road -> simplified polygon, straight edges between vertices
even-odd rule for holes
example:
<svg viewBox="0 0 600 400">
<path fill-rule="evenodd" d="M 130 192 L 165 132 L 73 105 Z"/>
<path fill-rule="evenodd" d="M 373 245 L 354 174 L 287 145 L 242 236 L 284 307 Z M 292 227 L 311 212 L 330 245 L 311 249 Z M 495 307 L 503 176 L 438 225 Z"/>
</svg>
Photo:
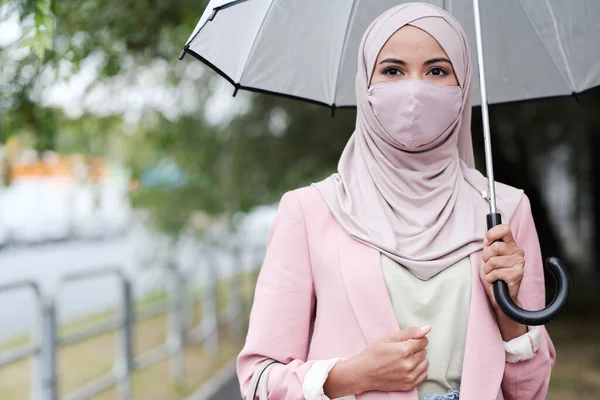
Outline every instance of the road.
<svg viewBox="0 0 600 400">
<path fill-rule="evenodd" d="M 61 285 L 61 278 L 73 273 L 96 269 L 117 268 L 125 273 L 132 280 L 135 298 L 141 298 L 151 290 L 165 288 L 166 280 L 164 267 L 167 263 L 165 242 L 149 235 L 140 228 L 134 228 L 125 236 L 108 240 L 68 242 L 0 250 L 0 285 L 21 281 L 34 281 L 41 287 L 45 296 L 55 296 L 59 317 L 61 321 L 114 307 L 119 300 L 118 283 L 116 278 L 109 276 Z M 0 292 L 0 341 L 35 328 L 36 314 L 36 300 L 31 291 L 24 289 L 7 292 Z M 191 279 L 202 280 L 204 267 L 208 260 L 191 245 L 182 245 L 178 254 L 179 264 Z M 230 253 L 225 248 L 214 258 L 221 276 L 228 276 L 233 270 L 233 260 Z M 243 263 L 248 263 L 247 257 L 256 256 L 246 251 Z"/>
<path fill-rule="evenodd" d="M 45 296 L 56 294 L 60 290 L 57 301 L 60 319 L 67 319 L 113 306 L 118 299 L 117 282 L 114 277 L 104 277 L 71 284 L 62 288 L 60 282 L 62 277 L 77 272 L 96 269 L 117 268 L 131 275 L 138 274 L 135 284 L 136 296 L 142 296 L 161 282 L 158 272 L 145 271 L 140 263 L 140 240 L 149 240 L 140 236 L 140 231 L 132 231 L 127 236 L 98 241 L 81 241 L 57 243 L 4 249 L 0 252 L 0 285 L 20 281 L 32 281 L 38 284 Z M 31 291 L 24 289 L 0 293 L 0 340 L 13 336 L 34 327 L 36 308 L 35 298 Z"/>
<path fill-rule="evenodd" d="M 238 380 L 236 375 L 232 375 L 227 381 L 215 394 L 207 400 L 237 400 L 242 398 L 239 388 Z"/>
<path fill-rule="evenodd" d="M 242 399 L 236 373 L 236 365 L 234 361 L 219 371 L 202 386 L 187 398 L 187 400 L 235 400 Z"/>
</svg>

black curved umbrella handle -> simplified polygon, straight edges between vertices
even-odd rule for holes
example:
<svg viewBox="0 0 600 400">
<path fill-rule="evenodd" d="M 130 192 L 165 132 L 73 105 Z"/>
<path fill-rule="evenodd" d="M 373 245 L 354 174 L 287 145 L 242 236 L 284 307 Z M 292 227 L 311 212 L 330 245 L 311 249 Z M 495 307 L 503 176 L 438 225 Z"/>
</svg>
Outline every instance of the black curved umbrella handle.
<svg viewBox="0 0 600 400">
<path fill-rule="evenodd" d="M 555 278 L 557 288 L 555 298 L 545 309 L 534 311 L 525 310 L 517 306 L 510 297 L 507 283 L 500 280 L 493 282 L 493 288 L 495 299 L 500 309 L 511 319 L 521 324 L 531 326 L 543 325 L 549 322 L 563 312 L 566 306 L 571 287 L 571 278 L 563 262 L 559 259 L 555 257 L 551 257 L 546 260 L 546 265 Z M 496 213 L 487 215 L 487 222 L 488 230 L 501 223 L 501 218 L 500 214 Z"/>
</svg>

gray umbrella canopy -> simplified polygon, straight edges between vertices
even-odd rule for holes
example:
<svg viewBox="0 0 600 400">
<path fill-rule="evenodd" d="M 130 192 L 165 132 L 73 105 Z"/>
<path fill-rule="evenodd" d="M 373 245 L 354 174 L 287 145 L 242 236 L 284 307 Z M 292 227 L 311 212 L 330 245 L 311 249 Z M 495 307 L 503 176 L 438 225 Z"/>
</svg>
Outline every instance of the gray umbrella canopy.
<svg viewBox="0 0 600 400">
<path fill-rule="evenodd" d="M 238 88 L 294 97 L 335 107 L 354 106 L 358 46 L 363 33 L 374 18 L 389 8 L 409 1 L 397 0 L 211 0 L 184 50 L 211 66 Z M 481 14 L 488 101 L 494 103 L 573 94 L 600 85 L 600 0 L 488 0 L 481 3 Z M 470 40 L 474 74 L 477 73 L 476 41 L 472 0 L 432 0 L 428 2 L 450 11 L 464 27 Z M 473 102 L 480 104 L 479 81 L 473 79 Z"/>
</svg>

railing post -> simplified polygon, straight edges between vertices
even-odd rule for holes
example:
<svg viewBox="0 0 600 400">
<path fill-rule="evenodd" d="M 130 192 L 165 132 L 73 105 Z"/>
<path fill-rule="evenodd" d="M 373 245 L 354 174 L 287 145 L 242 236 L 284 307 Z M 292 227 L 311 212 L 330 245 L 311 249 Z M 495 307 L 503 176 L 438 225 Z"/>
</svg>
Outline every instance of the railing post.
<svg viewBox="0 0 600 400">
<path fill-rule="evenodd" d="M 204 278 L 205 284 L 202 291 L 202 331 L 204 339 L 203 345 L 205 353 L 215 355 L 218 353 L 220 328 L 219 318 L 218 279 L 217 270 L 214 258 L 210 250 L 207 253 L 207 265 L 204 274 Z"/>
<path fill-rule="evenodd" d="M 171 381 L 178 385 L 183 383 L 184 367 L 184 363 L 183 346 L 185 330 L 184 317 L 184 304 L 183 304 L 185 289 L 182 273 L 177 268 L 176 264 L 171 261 L 168 266 L 169 276 L 169 290 L 168 294 L 169 300 L 169 314 L 168 347 L 171 359 Z"/>
<path fill-rule="evenodd" d="M 54 300 L 49 298 L 42 298 L 40 301 L 39 352 L 37 359 L 38 364 L 36 378 L 37 394 L 36 399 L 43 400 L 58 400 L 57 349 L 56 351 L 57 341 L 57 333 L 56 310 Z"/>
<path fill-rule="evenodd" d="M 43 300 L 42 295 L 34 283 L 34 289 L 36 304 L 35 304 L 37 312 L 35 316 L 34 323 L 32 326 L 31 333 L 32 342 L 36 348 L 35 354 L 32 356 L 30 364 L 31 377 L 30 382 L 30 400 L 38 400 L 42 398 L 42 389 L 43 385 L 41 363 L 41 354 L 42 350 L 41 346 L 42 336 L 42 329 Z"/>
<path fill-rule="evenodd" d="M 120 397 L 125 400 L 131 398 L 132 394 L 131 383 L 131 377 L 134 367 L 134 328 L 135 314 L 133 300 L 132 286 L 130 281 L 124 276 L 121 283 L 122 287 L 122 301 L 121 318 L 119 332 L 119 360 L 116 366 L 119 383 L 118 386 Z"/>
<path fill-rule="evenodd" d="M 197 303 L 197 295 L 195 291 L 196 287 L 192 287 L 184 297 L 184 305 L 183 314 L 184 322 L 183 320 L 184 327 L 184 331 L 187 338 L 187 333 L 193 329 L 195 324 L 196 309 Z"/>
</svg>

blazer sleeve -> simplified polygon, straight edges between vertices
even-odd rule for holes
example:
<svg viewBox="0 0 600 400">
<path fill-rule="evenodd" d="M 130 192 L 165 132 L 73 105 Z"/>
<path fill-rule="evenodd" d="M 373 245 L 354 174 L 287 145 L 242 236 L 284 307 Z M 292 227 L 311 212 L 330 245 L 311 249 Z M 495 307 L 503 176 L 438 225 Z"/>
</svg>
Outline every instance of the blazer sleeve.
<svg viewBox="0 0 600 400">
<path fill-rule="evenodd" d="M 305 376 L 316 360 L 306 362 L 311 331 L 311 323 L 315 305 L 315 297 L 306 230 L 302 208 L 297 194 L 293 191 L 285 194 L 280 201 L 278 211 L 269 233 L 266 256 L 258 278 L 253 305 L 250 316 L 249 327 L 245 344 L 237 360 L 237 370 L 241 391 L 245 399 L 254 370 L 266 359 L 272 359 L 280 362 L 271 369 L 268 381 L 269 398 L 285 400 L 304 400 L 302 387 Z"/>
<path fill-rule="evenodd" d="M 521 203 L 511 221 L 510 226 L 515 238 L 517 245 L 525 251 L 525 263 L 524 274 L 518 297 L 524 308 L 534 310 L 545 307 L 545 288 L 542 256 L 529 200 L 524 193 Z M 555 349 L 546 329 L 544 326 L 540 326 L 540 345 L 533 358 L 515 363 L 506 363 L 502 384 L 503 394 L 507 400 L 517 399 L 522 400 L 544 400 L 547 395 L 552 368 L 555 362 Z"/>
</svg>

